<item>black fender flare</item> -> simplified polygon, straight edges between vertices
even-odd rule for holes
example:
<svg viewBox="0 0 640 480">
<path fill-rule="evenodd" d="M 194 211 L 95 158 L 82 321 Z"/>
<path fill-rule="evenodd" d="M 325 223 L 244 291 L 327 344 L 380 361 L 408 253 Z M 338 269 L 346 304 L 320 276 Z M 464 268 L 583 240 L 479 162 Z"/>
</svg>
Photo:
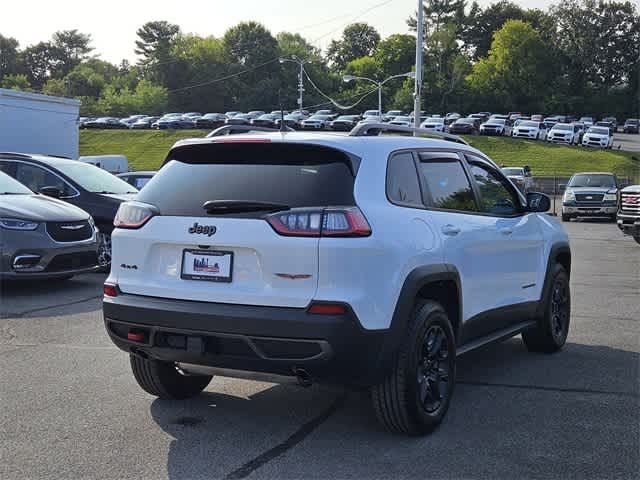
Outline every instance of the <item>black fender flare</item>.
<svg viewBox="0 0 640 480">
<path fill-rule="evenodd" d="M 553 271 L 553 266 L 559 262 L 560 256 L 564 255 L 568 256 L 569 262 L 569 267 L 566 271 L 570 278 L 571 272 L 571 251 L 569 243 L 565 241 L 557 242 L 552 245 L 547 261 L 544 282 L 541 296 L 536 313 L 536 319 L 541 319 L 544 315 L 544 310 L 549 298 L 551 291 Z"/>
<path fill-rule="evenodd" d="M 399 295 L 390 325 L 386 335 L 379 355 L 377 368 L 373 372 L 376 378 L 371 383 L 377 383 L 386 377 L 392 367 L 397 353 L 405 334 L 412 310 L 415 305 L 417 296 L 421 289 L 428 284 L 446 281 L 454 281 L 457 287 L 458 303 L 458 319 L 462 319 L 462 298 L 459 273 L 455 266 L 448 264 L 433 264 L 418 267 L 411 271 L 406 277 Z"/>
</svg>

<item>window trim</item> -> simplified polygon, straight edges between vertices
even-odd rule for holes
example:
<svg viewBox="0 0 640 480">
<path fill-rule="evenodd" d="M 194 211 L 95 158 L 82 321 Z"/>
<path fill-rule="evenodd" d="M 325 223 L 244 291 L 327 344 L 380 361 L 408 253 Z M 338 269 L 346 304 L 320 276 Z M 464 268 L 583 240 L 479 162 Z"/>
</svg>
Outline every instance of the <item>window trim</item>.
<svg viewBox="0 0 640 480">
<path fill-rule="evenodd" d="M 60 200 L 66 200 L 76 198 L 80 196 L 80 191 L 71 184 L 64 178 L 59 174 L 46 166 L 38 162 L 33 162 L 20 160 L 8 159 L 5 162 L 17 164 L 25 164 L 33 167 L 40 168 L 48 172 L 59 179 L 73 191 L 76 192 L 72 195 L 59 197 Z M 16 177 L 12 177 L 17 180 L 17 168 L 15 172 Z M 0 162 L 4 160 L 0 158 Z M 38 191 L 34 193 L 40 194 Z"/>
<path fill-rule="evenodd" d="M 416 155 L 412 149 L 404 149 L 391 152 L 387 160 L 385 179 L 385 195 L 389 203 L 400 207 L 424 210 L 426 209 L 425 198 L 425 194 L 420 173 L 418 169 Z M 419 190 L 420 192 L 420 197 L 422 204 L 418 205 L 412 203 L 397 201 L 391 198 L 389 192 L 389 177 L 391 161 L 392 161 L 394 157 L 408 153 L 412 158 Z"/>
</svg>

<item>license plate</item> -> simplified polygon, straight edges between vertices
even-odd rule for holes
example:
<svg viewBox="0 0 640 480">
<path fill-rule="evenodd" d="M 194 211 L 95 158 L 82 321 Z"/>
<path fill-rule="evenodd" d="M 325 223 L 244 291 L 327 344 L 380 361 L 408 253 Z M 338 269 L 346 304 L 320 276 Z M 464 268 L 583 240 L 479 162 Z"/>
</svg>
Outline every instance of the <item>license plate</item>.
<svg viewBox="0 0 640 480">
<path fill-rule="evenodd" d="M 183 254 L 181 275 L 181 279 L 229 283 L 232 281 L 233 259 L 233 252 L 219 251 L 191 250 L 184 250 Z"/>
</svg>

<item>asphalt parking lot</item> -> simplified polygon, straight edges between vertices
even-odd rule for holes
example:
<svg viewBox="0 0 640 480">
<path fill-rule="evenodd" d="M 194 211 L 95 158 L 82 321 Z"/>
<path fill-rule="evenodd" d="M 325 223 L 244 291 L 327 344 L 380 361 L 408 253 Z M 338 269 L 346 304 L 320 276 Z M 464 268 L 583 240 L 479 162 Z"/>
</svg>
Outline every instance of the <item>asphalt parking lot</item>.
<svg viewBox="0 0 640 480">
<path fill-rule="evenodd" d="M 614 136 L 614 144 L 613 148 L 615 149 L 619 147 L 623 150 L 634 152 L 640 152 L 640 135 L 635 134 L 616 133 Z"/>
<path fill-rule="evenodd" d="M 104 275 L 83 275 L 68 282 L 24 284 L 3 289 L 0 304 L 0 478 L 183 479 L 241 478 L 640 478 L 640 247 L 630 237 L 623 237 L 613 223 L 583 221 L 567 224 L 573 246 L 573 312 L 568 344 L 562 352 L 551 356 L 528 354 L 519 338 L 463 356 L 458 367 L 458 385 L 447 419 L 432 436 L 414 439 L 385 433 L 377 425 L 366 395 L 320 386 L 306 388 L 216 378 L 200 398 L 184 402 L 161 402 L 140 391 L 130 372 L 127 356 L 112 346 L 104 330 L 101 315 L 101 289 Z"/>
</svg>

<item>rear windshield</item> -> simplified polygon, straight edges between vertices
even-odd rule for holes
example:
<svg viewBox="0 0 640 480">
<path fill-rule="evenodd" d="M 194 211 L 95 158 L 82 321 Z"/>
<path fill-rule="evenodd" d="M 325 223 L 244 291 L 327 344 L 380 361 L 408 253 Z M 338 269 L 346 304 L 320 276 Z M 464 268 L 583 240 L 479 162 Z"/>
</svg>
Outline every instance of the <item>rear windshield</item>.
<svg viewBox="0 0 640 480">
<path fill-rule="evenodd" d="M 266 202 L 286 205 L 291 208 L 304 207 L 355 205 L 353 193 L 356 167 L 349 156 L 337 150 L 311 145 L 255 143 L 244 144 L 223 143 L 219 144 L 193 145 L 176 149 L 168 157 L 169 161 L 138 195 L 137 200 L 155 205 L 163 215 L 178 216 L 204 216 L 203 203 L 213 200 L 228 200 Z"/>
</svg>

